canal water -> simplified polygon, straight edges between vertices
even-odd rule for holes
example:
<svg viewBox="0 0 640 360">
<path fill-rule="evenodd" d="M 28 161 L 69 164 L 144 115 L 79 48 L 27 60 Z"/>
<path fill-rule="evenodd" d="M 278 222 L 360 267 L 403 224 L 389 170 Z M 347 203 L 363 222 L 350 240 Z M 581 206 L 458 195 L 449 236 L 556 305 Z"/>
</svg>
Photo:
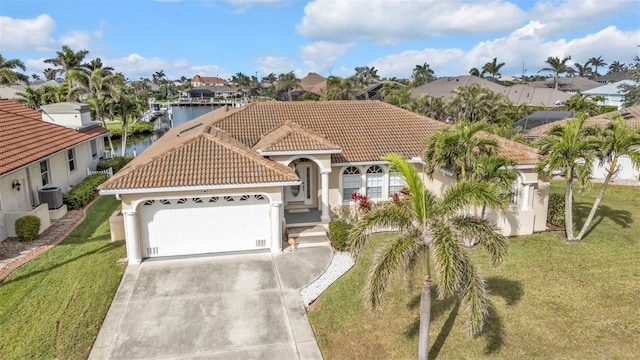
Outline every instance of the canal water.
<svg viewBox="0 0 640 360">
<path fill-rule="evenodd" d="M 126 155 L 132 156 L 134 153 L 139 154 L 152 144 L 170 128 L 171 121 L 165 115 L 155 121 L 157 131 L 153 134 L 139 136 L 129 137 L 128 136 L 126 148 Z M 196 118 L 218 108 L 220 106 L 180 106 L 172 107 L 173 119 L 173 125 L 176 126 Z M 116 156 L 121 156 L 121 139 L 117 138 L 112 140 Z M 108 141 L 105 146 L 108 148 Z"/>
</svg>

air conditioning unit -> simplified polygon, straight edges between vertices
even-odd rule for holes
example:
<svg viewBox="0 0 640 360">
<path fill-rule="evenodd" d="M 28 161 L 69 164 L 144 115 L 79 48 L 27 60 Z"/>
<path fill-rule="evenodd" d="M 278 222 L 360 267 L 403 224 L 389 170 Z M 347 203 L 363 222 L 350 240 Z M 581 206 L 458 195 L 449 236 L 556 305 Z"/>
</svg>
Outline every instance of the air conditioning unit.
<svg viewBox="0 0 640 360">
<path fill-rule="evenodd" d="M 57 187 L 46 187 L 39 190 L 38 191 L 39 198 L 41 203 L 48 203 L 48 210 L 54 210 L 59 208 L 63 206 L 63 200 L 61 188 Z"/>
<path fill-rule="evenodd" d="M 112 154 L 111 151 L 107 150 L 106 150 L 102 152 L 102 158 L 105 159 L 110 159 L 112 158 Z"/>
</svg>

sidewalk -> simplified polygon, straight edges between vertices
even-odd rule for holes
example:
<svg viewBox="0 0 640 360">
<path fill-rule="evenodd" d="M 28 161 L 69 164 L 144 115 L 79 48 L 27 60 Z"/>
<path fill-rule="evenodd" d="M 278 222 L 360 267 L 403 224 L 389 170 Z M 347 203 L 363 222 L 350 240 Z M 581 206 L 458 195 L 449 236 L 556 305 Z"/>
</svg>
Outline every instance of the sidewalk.
<svg viewBox="0 0 640 360">
<path fill-rule="evenodd" d="M 86 210 L 93 202 L 80 210 L 69 211 L 65 216 L 60 219 L 53 221 L 50 227 L 37 237 L 39 239 L 26 243 L 20 243 L 25 247 L 18 253 L 11 254 L 9 257 L 0 257 L 0 282 L 12 273 L 15 269 L 41 254 L 47 251 L 66 238 L 86 217 Z M 0 247 L 7 246 L 12 242 L 18 240 L 6 240 L 0 243 Z"/>
</svg>

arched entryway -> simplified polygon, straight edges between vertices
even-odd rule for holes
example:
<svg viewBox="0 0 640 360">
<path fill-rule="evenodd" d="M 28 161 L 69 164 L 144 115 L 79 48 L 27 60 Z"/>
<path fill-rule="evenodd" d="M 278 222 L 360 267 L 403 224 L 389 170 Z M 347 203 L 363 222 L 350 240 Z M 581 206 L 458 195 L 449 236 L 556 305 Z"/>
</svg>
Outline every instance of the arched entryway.
<svg viewBox="0 0 640 360">
<path fill-rule="evenodd" d="M 315 222 L 328 221 L 329 217 L 328 196 L 328 188 L 329 174 L 331 170 L 326 168 L 322 161 L 312 155 L 302 155 L 289 158 L 284 164 L 292 168 L 296 173 L 301 181 L 300 185 L 290 186 L 284 188 L 284 194 L 285 216 L 287 223 L 294 222 L 301 222 L 300 218 L 304 218 L 309 221 L 303 222 Z"/>
</svg>

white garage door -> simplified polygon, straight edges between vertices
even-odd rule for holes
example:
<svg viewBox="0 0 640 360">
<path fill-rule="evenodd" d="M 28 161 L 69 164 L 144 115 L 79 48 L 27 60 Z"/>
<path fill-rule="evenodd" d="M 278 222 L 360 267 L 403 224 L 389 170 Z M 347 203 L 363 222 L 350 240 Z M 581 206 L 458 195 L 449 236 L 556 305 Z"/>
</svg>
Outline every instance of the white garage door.
<svg viewBox="0 0 640 360">
<path fill-rule="evenodd" d="M 270 247 L 270 220 L 268 199 L 261 195 L 242 195 L 237 196 L 189 197 L 178 199 L 160 199 L 144 201 L 139 207 L 143 257 L 153 257 L 213 253 L 220 252 L 265 249 Z"/>
</svg>

